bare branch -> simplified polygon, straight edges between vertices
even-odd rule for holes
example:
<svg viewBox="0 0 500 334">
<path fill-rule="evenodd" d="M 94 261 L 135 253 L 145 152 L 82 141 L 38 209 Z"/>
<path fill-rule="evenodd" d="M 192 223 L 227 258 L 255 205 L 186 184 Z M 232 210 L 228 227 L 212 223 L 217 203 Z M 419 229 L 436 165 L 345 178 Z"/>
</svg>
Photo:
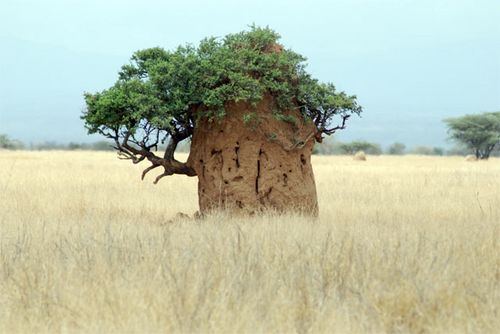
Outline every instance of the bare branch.
<svg viewBox="0 0 500 334">
<path fill-rule="evenodd" d="M 178 144 L 179 140 L 175 137 L 171 137 L 167 146 L 164 153 L 164 159 L 174 159 L 174 154 Z"/>
<path fill-rule="evenodd" d="M 174 159 L 174 153 L 178 143 L 191 135 L 193 129 L 191 125 L 181 129 L 176 129 L 174 133 L 156 128 L 148 122 L 142 122 L 139 126 L 139 131 L 143 131 L 142 133 L 132 132 L 126 128 L 118 129 L 111 129 L 108 131 L 100 131 L 109 138 L 113 139 L 115 143 L 114 148 L 118 151 L 119 159 L 131 160 L 135 165 L 147 159 L 152 165 L 144 170 L 141 176 L 143 180 L 148 172 L 161 166 L 165 171 L 154 180 L 155 185 L 162 177 L 175 174 L 181 174 L 189 176 L 197 175 L 193 168 Z M 163 136 L 161 131 L 165 131 L 171 136 L 163 158 L 150 151 L 157 146 Z M 142 135 L 142 140 L 137 138 Z"/>
<path fill-rule="evenodd" d="M 143 181 L 145 177 L 148 172 L 156 168 L 162 166 L 160 165 L 156 165 L 154 164 L 144 170 L 142 174 L 141 178 Z"/>
<path fill-rule="evenodd" d="M 168 171 L 165 171 L 165 172 L 156 177 L 155 181 L 152 183 L 157 184 L 159 180 L 165 176 L 171 175 L 173 175 L 166 172 Z"/>
<path fill-rule="evenodd" d="M 147 157 L 143 156 L 139 156 L 141 157 L 137 158 L 134 160 L 133 161 L 134 164 L 137 164 L 142 161 Z"/>
<path fill-rule="evenodd" d="M 330 135 L 334 133 L 338 130 L 345 129 L 346 127 L 346 122 L 351 116 L 351 114 L 346 114 L 342 115 L 342 121 L 341 125 L 328 129 L 324 128 L 319 130 L 324 133 Z"/>
</svg>

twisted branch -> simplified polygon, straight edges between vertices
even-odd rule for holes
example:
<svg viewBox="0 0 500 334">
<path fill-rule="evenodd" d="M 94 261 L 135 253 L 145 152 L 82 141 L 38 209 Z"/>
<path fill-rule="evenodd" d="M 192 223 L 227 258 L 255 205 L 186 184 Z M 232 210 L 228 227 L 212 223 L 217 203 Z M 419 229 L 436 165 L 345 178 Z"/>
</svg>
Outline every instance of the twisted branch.
<svg viewBox="0 0 500 334">
<path fill-rule="evenodd" d="M 159 167 L 163 167 L 164 171 L 155 179 L 154 184 L 158 183 L 159 180 L 165 176 L 176 174 L 180 174 L 190 176 L 196 176 L 195 170 L 186 164 L 178 161 L 174 157 L 175 151 L 179 142 L 189 137 L 191 133 L 191 128 L 187 128 L 177 131 L 170 135 L 169 141 L 164 153 L 163 157 L 159 157 L 150 150 L 157 147 L 160 139 L 160 130 L 154 129 L 148 125 L 144 125 L 143 128 L 145 134 L 142 140 L 137 140 L 131 132 L 127 130 L 121 132 L 117 129 L 111 130 L 115 133 L 105 132 L 100 132 L 105 136 L 114 140 L 115 144 L 114 148 L 118 151 L 119 159 L 131 160 L 135 165 L 146 159 L 152 164 L 142 172 L 141 179 L 143 180 L 148 172 Z M 154 136 L 154 140 L 149 142 L 150 136 Z"/>
</svg>

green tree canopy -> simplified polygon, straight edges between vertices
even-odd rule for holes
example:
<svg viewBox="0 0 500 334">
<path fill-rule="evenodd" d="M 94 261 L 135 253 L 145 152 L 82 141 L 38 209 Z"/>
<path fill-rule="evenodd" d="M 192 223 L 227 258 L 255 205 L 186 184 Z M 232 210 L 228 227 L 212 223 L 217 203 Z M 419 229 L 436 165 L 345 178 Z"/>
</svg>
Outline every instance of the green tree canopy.
<svg viewBox="0 0 500 334">
<path fill-rule="evenodd" d="M 388 148 L 387 153 L 391 155 L 402 155 L 404 154 L 406 149 L 406 145 L 402 143 L 398 142 L 395 142 Z"/>
<path fill-rule="evenodd" d="M 225 104 L 231 101 L 245 101 L 255 106 L 266 95 L 272 96 L 275 103 L 276 115 L 291 108 L 298 108 L 305 119 L 314 122 L 318 132 L 315 139 L 321 140 L 321 134 L 329 135 L 345 127 L 346 120 L 353 114 L 359 114 L 362 110 L 355 97 L 342 92 L 338 92 L 333 84 L 320 82 L 305 71 L 304 57 L 278 44 L 280 36 L 271 29 L 252 26 L 249 31 L 228 35 L 223 38 L 206 38 L 196 47 L 191 45 L 181 46 L 171 52 L 158 47 L 141 50 L 134 53 L 129 64 L 122 66 L 117 82 L 110 88 L 98 93 L 85 93 L 86 109 L 82 116 L 89 133 L 100 133 L 115 141 L 117 150 L 136 163 L 146 158 L 151 161 L 161 159 L 173 161 L 173 156 L 177 143 L 191 136 L 198 120 L 204 117 L 214 121 L 222 120 L 226 113 Z M 151 150 L 169 139 L 163 158 L 157 157 Z M 334 123 L 336 115 L 339 123 Z"/>
<path fill-rule="evenodd" d="M 372 143 L 365 141 L 353 141 L 349 143 L 341 143 L 340 148 L 344 153 L 349 154 L 354 154 L 359 151 L 363 151 L 368 154 L 378 155 L 382 153 L 382 151 L 380 145 L 373 143 Z"/>
<path fill-rule="evenodd" d="M 5 149 L 10 149 L 14 150 L 19 149 L 23 149 L 24 147 L 23 143 L 17 140 L 12 140 L 14 139 L 9 138 L 9 136 L 2 134 L 0 134 L 0 148 Z"/>
<path fill-rule="evenodd" d="M 482 159 L 488 159 L 491 153 L 499 142 L 500 144 L 500 112 L 491 112 L 489 113 L 473 114 L 455 118 L 449 118 L 445 120 L 445 122 L 450 130 L 448 132 L 451 139 L 463 144 L 468 148 L 474 151 L 477 158 Z"/>
</svg>

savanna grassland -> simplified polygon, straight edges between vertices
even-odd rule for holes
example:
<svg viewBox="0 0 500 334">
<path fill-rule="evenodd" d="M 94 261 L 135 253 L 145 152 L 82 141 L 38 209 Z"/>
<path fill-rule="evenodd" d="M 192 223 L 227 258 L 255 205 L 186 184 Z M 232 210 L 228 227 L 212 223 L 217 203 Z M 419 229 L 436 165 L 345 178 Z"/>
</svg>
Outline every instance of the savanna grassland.
<svg viewBox="0 0 500 334">
<path fill-rule="evenodd" d="M 120 161 L 112 153 L 70 152 L 0 152 L 0 332 L 193 332 L 234 333 L 431 332 L 498 332 L 500 328 L 500 158 L 485 162 L 466 162 L 462 157 L 368 157 L 368 161 L 354 161 L 348 157 L 313 157 L 320 204 L 320 218 L 316 220 L 294 216 L 269 216 L 239 219 L 219 215 L 200 220 L 175 217 L 178 212 L 193 214 L 197 208 L 196 179 L 179 176 L 166 177 L 156 186 L 152 184 L 153 175 L 141 183 L 140 173 L 144 167 Z"/>
</svg>

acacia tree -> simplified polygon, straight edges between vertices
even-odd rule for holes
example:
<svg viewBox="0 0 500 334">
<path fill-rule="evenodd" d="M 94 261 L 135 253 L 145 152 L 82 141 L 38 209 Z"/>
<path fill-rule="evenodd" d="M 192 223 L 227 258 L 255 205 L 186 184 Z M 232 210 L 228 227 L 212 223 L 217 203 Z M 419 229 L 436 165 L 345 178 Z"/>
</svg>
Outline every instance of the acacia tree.
<svg viewBox="0 0 500 334">
<path fill-rule="evenodd" d="M 344 143 L 340 144 L 340 149 L 346 154 L 350 154 L 352 155 L 360 151 L 363 151 L 369 154 L 373 154 L 376 155 L 381 154 L 382 150 L 378 144 L 372 143 L 365 141 L 353 141 L 349 143 Z"/>
<path fill-rule="evenodd" d="M 406 145 L 404 144 L 399 142 L 395 142 L 388 148 L 387 153 L 391 155 L 402 155 L 405 153 Z"/>
<path fill-rule="evenodd" d="M 321 142 L 323 136 L 344 128 L 349 117 L 362 111 L 355 97 L 337 91 L 332 83 L 321 83 L 305 71 L 304 57 L 278 44 L 279 35 L 270 29 L 252 26 L 251 30 L 229 35 L 221 39 L 209 38 L 202 40 L 198 46 L 179 46 L 176 50 L 168 51 L 161 48 L 151 48 L 134 52 L 129 64 L 122 66 L 118 80 L 112 87 L 101 92 L 85 94 L 86 108 L 82 116 L 89 133 L 99 133 L 113 140 L 120 157 L 136 163 L 146 160 L 151 163 L 142 174 L 143 179 L 152 169 L 161 168 L 163 172 L 155 178 L 155 184 L 164 176 L 176 174 L 199 177 L 198 189 L 200 209 L 202 213 L 215 209 L 235 209 L 249 213 L 265 209 L 294 210 L 317 213 L 316 190 L 310 160 L 314 141 Z M 191 150 L 187 162 L 179 162 L 174 156 L 178 142 L 191 139 Z M 166 148 L 162 155 L 158 154 L 158 146 L 166 142 Z"/>
<path fill-rule="evenodd" d="M 1 134 L 0 135 L 0 148 L 3 149 L 9 149 L 14 150 L 19 149 L 23 149 L 24 147 L 23 143 L 17 140 L 13 140 L 8 137 L 7 135 Z"/>
<path fill-rule="evenodd" d="M 500 143 L 500 112 L 491 112 L 489 113 L 473 114 L 455 118 L 446 119 L 445 122 L 448 125 L 450 138 L 464 145 L 469 149 L 473 150 L 477 159 L 488 159 L 495 146 Z"/>
</svg>

